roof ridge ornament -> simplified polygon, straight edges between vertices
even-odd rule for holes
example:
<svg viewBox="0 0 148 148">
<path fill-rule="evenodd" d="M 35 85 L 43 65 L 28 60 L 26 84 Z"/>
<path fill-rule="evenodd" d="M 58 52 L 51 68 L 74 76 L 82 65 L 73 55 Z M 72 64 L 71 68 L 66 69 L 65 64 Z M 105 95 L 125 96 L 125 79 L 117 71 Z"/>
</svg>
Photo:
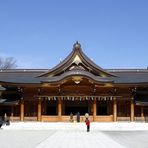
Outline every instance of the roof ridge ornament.
<svg viewBox="0 0 148 148">
<path fill-rule="evenodd" d="M 73 50 L 77 49 L 81 49 L 81 45 L 77 40 L 75 44 L 74 42 L 73 49 Z"/>
<path fill-rule="evenodd" d="M 79 63 L 83 63 L 82 62 L 79 56 L 77 55 L 76 55 L 73 61 L 73 64 L 74 62 L 77 66 Z"/>
</svg>

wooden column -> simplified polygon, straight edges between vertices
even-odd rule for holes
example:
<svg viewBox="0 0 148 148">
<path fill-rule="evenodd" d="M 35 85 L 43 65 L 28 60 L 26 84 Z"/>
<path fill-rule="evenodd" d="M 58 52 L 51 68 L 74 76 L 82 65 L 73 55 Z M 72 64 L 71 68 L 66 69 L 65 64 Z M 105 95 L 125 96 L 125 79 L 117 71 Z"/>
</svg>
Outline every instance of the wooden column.
<svg viewBox="0 0 148 148">
<path fill-rule="evenodd" d="M 143 122 L 144 120 L 144 108 L 145 107 L 141 106 L 141 116 Z"/>
<path fill-rule="evenodd" d="M 62 109 L 62 102 L 60 98 L 58 98 L 58 121 L 61 121 Z"/>
<path fill-rule="evenodd" d="M 41 108 L 42 110 L 41 105 L 41 98 L 39 98 L 38 105 L 38 109 L 37 120 L 40 121 L 41 121 Z"/>
<path fill-rule="evenodd" d="M 134 102 L 132 98 L 131 103 L 131 122 L 135 121 L 134 120 Z"/>
<path fill-rule="evenodd" d="M 13 121 L 14 111 L 14 106 L 12 104 L 11 109 L 11 115 L 10 120 Z"/>
<path fill-rule="evenodd" d="M 144 117 L 144 113 L 143 106 L 141 106 L 141 117 Z"/>
<path fill-rule="evenodd" d="M 113 121 L 116 122 L 117 120 L 117 102 L 116 98 L 114 98 L 113 103 Z"/>
<path fill-rule="evenodd" d="M 93 119 L 94 123 L 96 120 L 97 108 L 96 98 L 95 100 L 94 98 L 93 107 Z"/>
<path fill-rule="evenodd" d="M 24 121 L 24 100 L 21 100 L 20 105 L 20 121 Z"/>
<path fill-rule="evenodd" d="M 13 119 L 14 111 L 14 106 L 12 104 L 11 109 L 11 116 Z"/>
</svg>

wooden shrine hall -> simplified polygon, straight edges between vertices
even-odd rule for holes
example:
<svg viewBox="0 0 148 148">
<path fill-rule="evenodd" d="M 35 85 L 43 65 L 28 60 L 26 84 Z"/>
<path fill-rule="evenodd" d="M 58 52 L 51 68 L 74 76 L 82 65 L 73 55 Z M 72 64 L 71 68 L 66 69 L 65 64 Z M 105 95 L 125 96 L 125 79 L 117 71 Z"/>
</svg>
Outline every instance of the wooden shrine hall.
<svg viewBox="0 0 148 148">
<path fill-rule="evenodd" d="M 0 116 L 4 116 L 5 113 L 10 117 L 11 121 L 31 121 L 54 122 L 69 122 L 71 113 L 75 116 L 79 112 L 81 121 L 85 121 L 85 114 L 88 113 L 91 121 L 98 122 L 135 121 L 147 121 L 148 113 L 148 69 L 104 69 L 95 64 L 94 62 L 83 53 L 80 43 L 76 42 L 73 46 L 72 52 L 61 62 L 56 66 L 51 69 L 22 69 L 0 70 Z"/>
</svg>

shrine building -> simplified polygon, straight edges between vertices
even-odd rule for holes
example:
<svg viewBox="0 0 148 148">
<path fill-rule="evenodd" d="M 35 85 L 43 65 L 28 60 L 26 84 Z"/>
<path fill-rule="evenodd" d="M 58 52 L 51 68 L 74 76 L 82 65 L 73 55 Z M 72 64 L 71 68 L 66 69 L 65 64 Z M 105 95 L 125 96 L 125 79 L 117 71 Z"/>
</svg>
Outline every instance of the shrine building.
<svg viewBox="0 0 148 148">
<path fill-rule="evenodd" d="M 0 116 L 4 116 L 5 113 L 10 117 L 11 121 L 31 121 L 54 122 L 69 122 L 71 112 L 74 116 L 79 112 L 81 121 L 85 121 L 85 114 L 88 113 L 91 121 L 98 122 L 110 122 L 129 121 L 133 122 L 140 121 L 147 121 L 148 113 L 148 69 L 103 69 L 96 64 L 87 56 L 83 53 L 80 43 L 76 42 L 73 46 L 71 53 L 61 62 L 56 66 L 51 69 L 20 69 L 0 70 Z"/>
</svg>

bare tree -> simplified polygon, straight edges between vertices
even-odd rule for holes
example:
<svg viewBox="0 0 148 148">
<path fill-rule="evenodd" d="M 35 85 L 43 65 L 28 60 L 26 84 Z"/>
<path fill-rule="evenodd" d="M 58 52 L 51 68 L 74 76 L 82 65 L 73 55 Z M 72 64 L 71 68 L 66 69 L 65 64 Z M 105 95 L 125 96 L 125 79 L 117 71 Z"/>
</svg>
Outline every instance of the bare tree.
<svg viewBox="0 0 148 148">
<path fill-rule="evenodd" d="M 0 69 L 10 69 L 18 67 L 17 66 L 16 64 L 16 60 L 12 57 L 2 58 L 0 56 Z"/>
</svg>

